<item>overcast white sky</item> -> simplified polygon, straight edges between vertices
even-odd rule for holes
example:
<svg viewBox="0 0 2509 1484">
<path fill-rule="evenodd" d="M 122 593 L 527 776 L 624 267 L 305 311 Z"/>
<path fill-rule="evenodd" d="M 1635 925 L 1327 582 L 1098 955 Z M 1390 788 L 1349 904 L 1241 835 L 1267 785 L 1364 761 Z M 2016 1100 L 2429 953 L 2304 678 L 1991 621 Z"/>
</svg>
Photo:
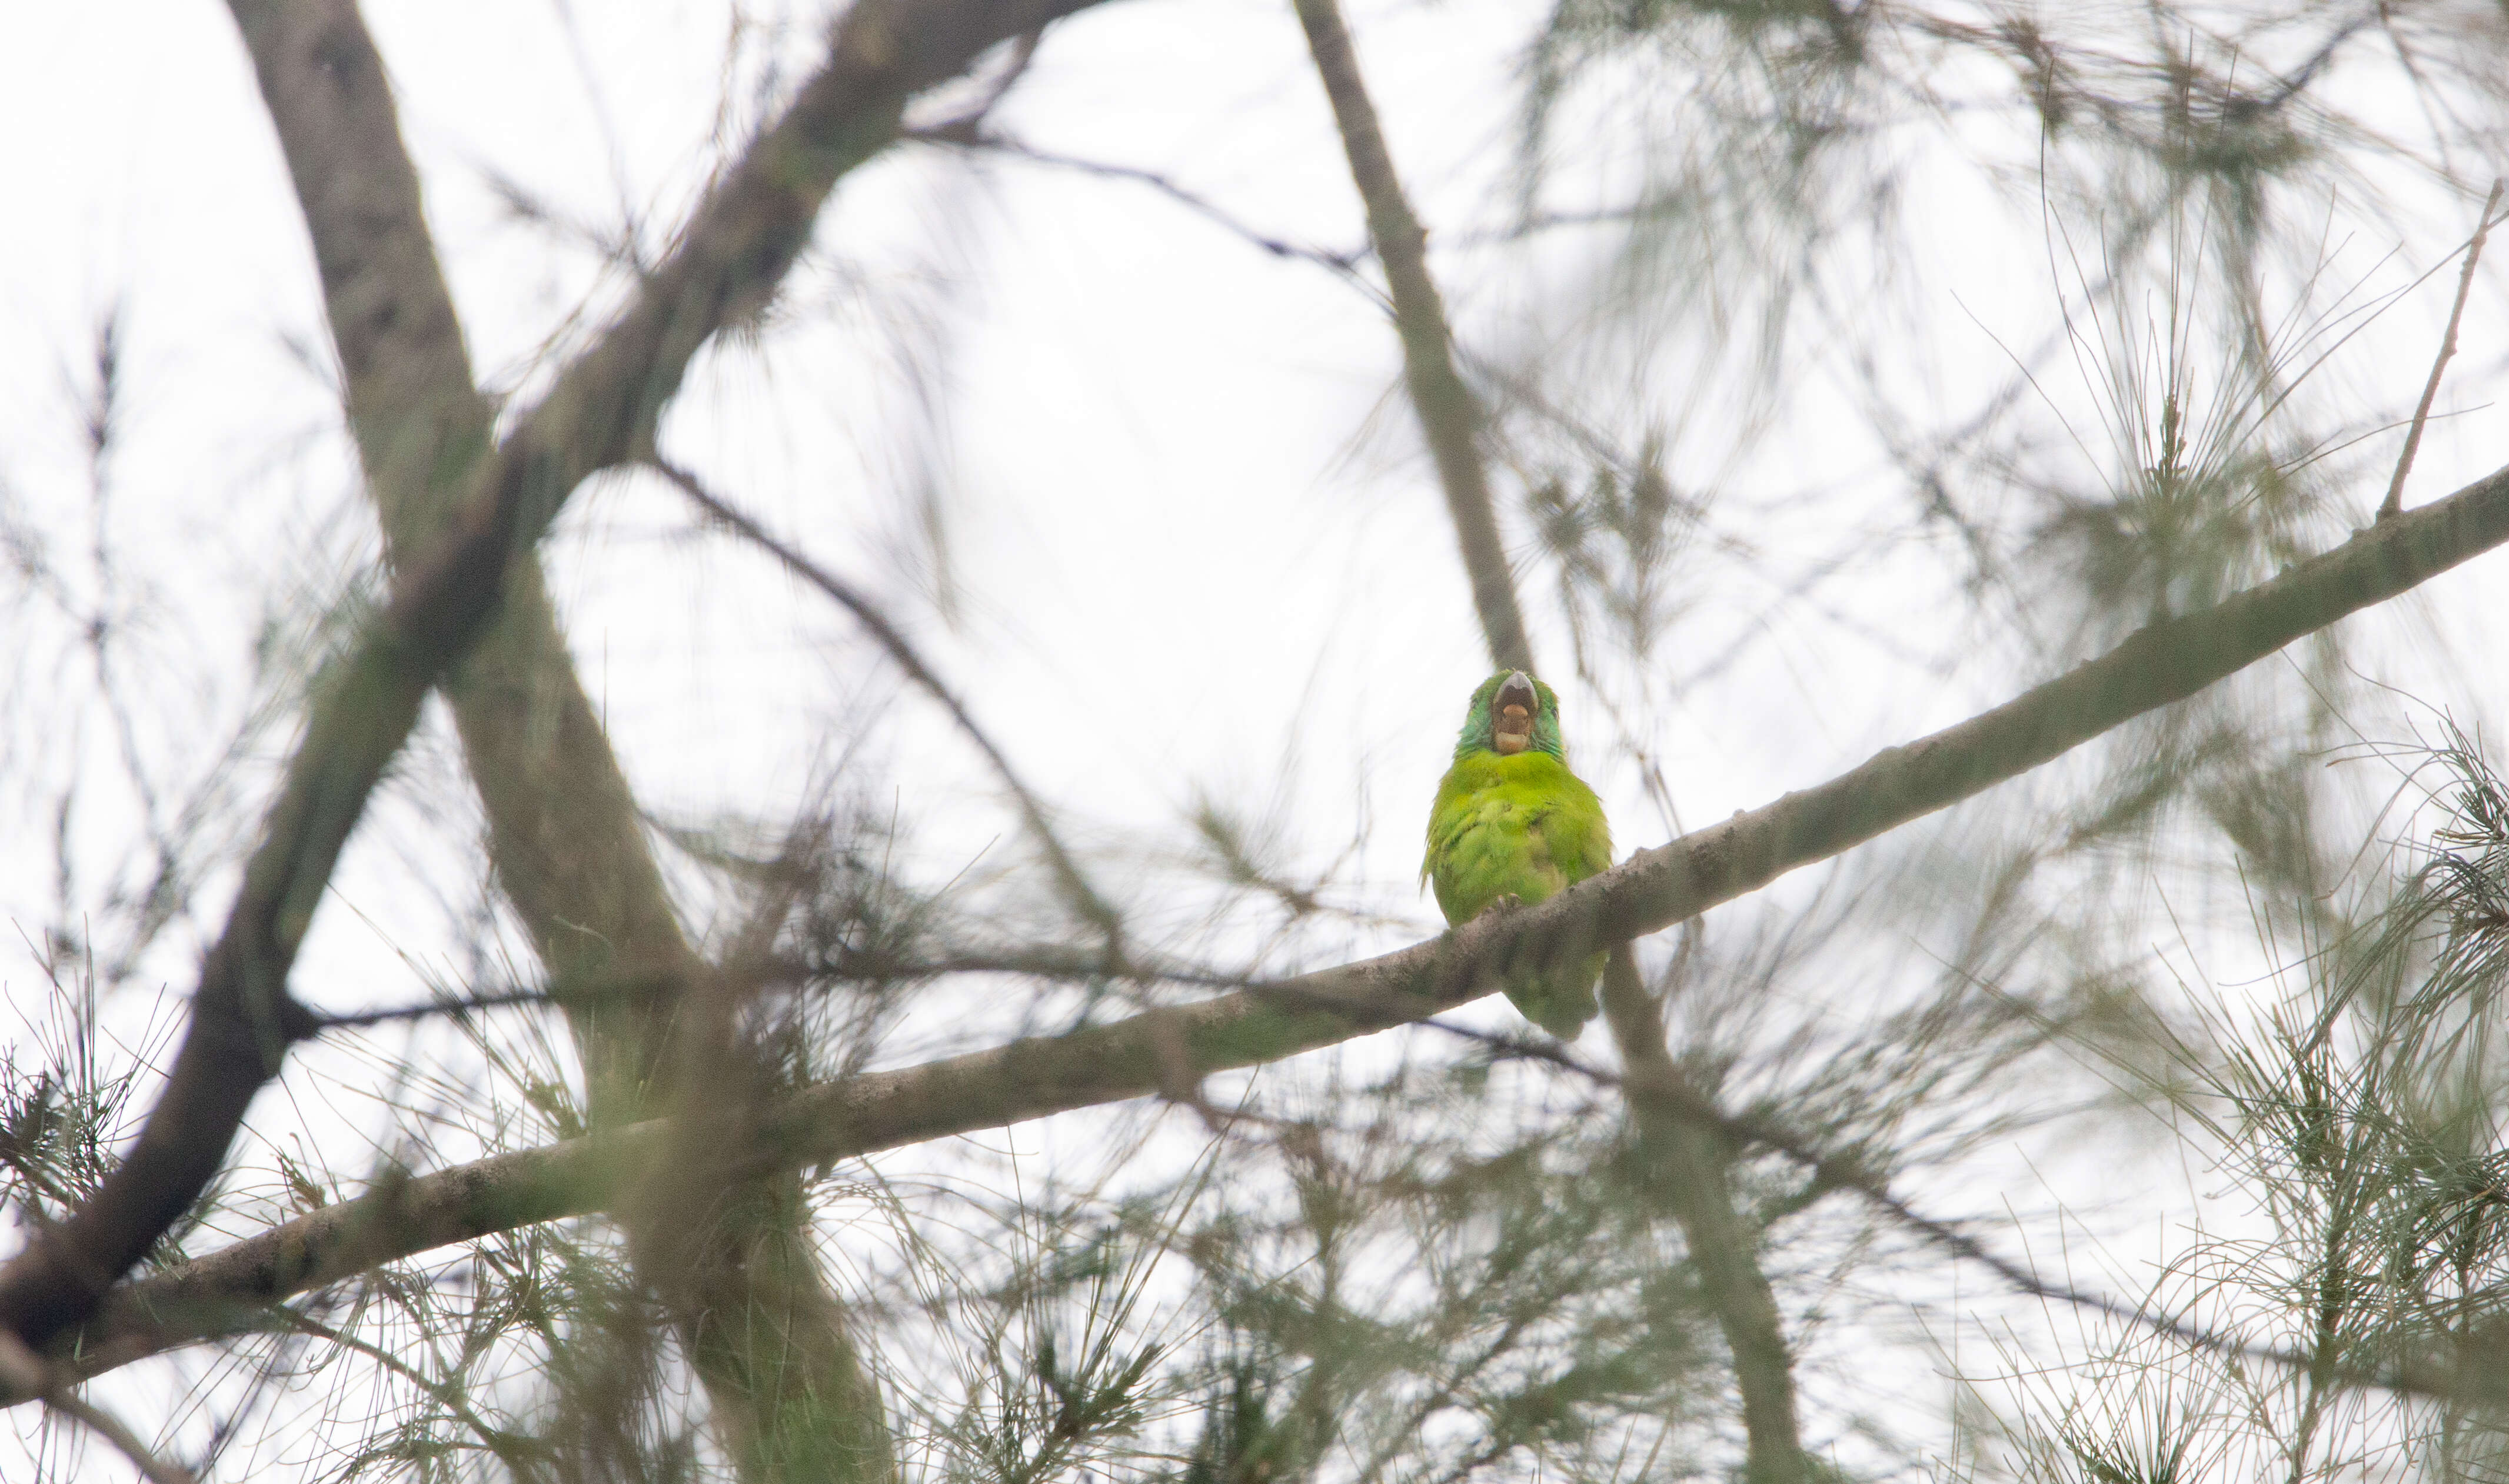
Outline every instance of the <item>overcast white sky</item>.
<svg viewBox="0 0 2509 1484">
<path fill-rule="evenodd" d="M 1319 871 L 1360 837 L 1335 898 L 1399 919 L 1311 950 L 1393 946 L 1437 925 L 1413 879 L 1428 798 L 1483 658 L 1443 511 L 1396 389 L 1396 342 L 1366 297 L 1316 265 L 1272 258 L 1142 186 L 1043 167 L 902 150 L 843 186 L 768 350 L 709 356 L 667 425 L 665 445 L 775 528 L 888 599 L 1025 772 L 1121 880 L 1148 877 L 1201 789 L 1283 821 L 1293 860 Z M 111 465 L 107 526 L 129 675 L 160 704 L 139 716 L 138 753 L 164 781 L 235 725 L 273 589 L 335 590 L 375 546 L 338 427 L 312 262 L 277 149 L 226 13 L 206 0 L 0 8 L 0 492 L 54 538 L 62 580 L 87 603 L 108 590 L 91 556 L 78 409 L 91 326 L 107 304 L 123 307 L 129 413 Z M 1894 497 L 1825 346 L 1876 338 L 1816 331 L 1769 427 L 1742 429 L 1690 321 L 1671 321 L 1645 379 L 1590 393 L 1589 414 L 1623 433 L 1664 419 L 1677 485 L 1723 484 L 1733 520 L 1783 574 L 1846 562 L 1813 605 L 1779 607 L 1765 582 L 1693 567 L 1702 613 L 1672 636 L 1667 674 L 1756 632 L 1746 662 L 1631 716 L 1692 824 L 1767 801 L 2027 684 L 1937 598 L 1954 578 L 1943 549 L 1873 538 L 1853 515 Z M 652 252 L 757 109 L 751 88 L 812 57 L 820 9 L 799 5 L 738 43 L 720 3 L 390 3 L 369 4 L 480 374 L 523 392 L 620 290 L 586 252 L 504 210 L 491 172 L 604 232 L 634 216 Z M 784 811 L 843 757 L 919 829 L 917 872 L 1018 866 L 1025 849 L 967 748 L 876 661 L 847 621 L 721 537 L 694 538 L 682 502 L 654 483 L 613 479 L 579 493 L 547 550 L 577 656 L 648 807 L 668 822 Z M 1163 171 L 1267 233 L 1338 250 L 1363 241 L 1358 206 L 1288 6 L 1246 0 L 1126 0 L 1054 29 L 999 122 L 1039 148 Z M 1505 359 L 1570 337 L 1604 248 L 1591 234 L 1486 251 L 1460 240 L 1508 219 L 1517 61 L 1532 12 L 1488 0 L 1367 3 L 1350 19 L 1466 343 Z M 1894 397 L 1954 417 L 2043 340 L 2059 279 L 2018 146 L 1994 126 L 1906 141 L 1910 260 L 1885 285 L 1832 264 L 1820 314 L 1867 314 L 1910 328 L 1882 350 Z M 440 723 L 354 848 L 298 975 L 298 992 L 329 1009 L 407 1002 L 448 965 L 472 833 Z M 39 841 L 64 779 L 88 766 L 70 829 L 92 870 L 110 869 L 137 823 L 117 736 L 60 619 L 36 605 L 0 610 L 17 695 L 1 731 L 0 819 Z M 2370 645 L 2418 695 L 2479 712 L 2500 686 L 2480 655 L 2500 557 L 2432 584 L 2413 607 L 2462 647 Z M 2328 372 L 2326 396 L 2410 406 L 2454 278 L 2444 271 Z M 2437 260 L 2456 229 L 2387 233 L 2351 215 L 2329 241 L 2338 278 L 2395 288 Z M 1665 838 L 1636 770 L 1573 686 L 1568 723 L 1629 849 Z M 2413 499 L 2431 499 L 2500 460 L 2498 411 L 2437 425 L 2422 451 Z M 2489 404 L 2508 322 L 2487 273 L 2444 409 Z M 0 909 L 33 936 L 56 911 L 48 849 L 0 852 Z M 1598 129 L 1594 159 L 1569 153 L 1559 204 L 1627 184 L 1634 163 Z M 267 1133 L 336 1099 L 318 1059 L 265 1102 Z M 2075 360 L 2057 355 L 2041 377 L 2087 445 L 2103 448 Z M 13 935 L 0 941 L 0 981 L 21 1016 L 52 992 Z M 1537 649 L 1564 673 L 1565 631 L 1536 583 Z M 920 513 L 927 492 L 941 514 L 952 622 Z M 198 941 L 176 939 L 160 971 L 179 991 Z"/>
</svg>

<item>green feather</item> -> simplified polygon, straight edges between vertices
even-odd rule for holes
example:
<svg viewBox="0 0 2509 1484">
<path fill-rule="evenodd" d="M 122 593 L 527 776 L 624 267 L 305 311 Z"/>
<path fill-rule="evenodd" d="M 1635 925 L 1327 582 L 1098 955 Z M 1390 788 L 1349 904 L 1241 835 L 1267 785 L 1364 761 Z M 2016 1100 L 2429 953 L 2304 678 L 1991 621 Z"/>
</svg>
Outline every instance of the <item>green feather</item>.
<svg viewBox="0 0 2509 1484">
<path fill-rule="evenodd" d="M 1493 699 L 1514 672 L 1500 672 L 1478 688 L 1431 813 L 1422 871 L 1450 925 L 1464 923 L 1507 896 L 1529 906 L 1610 867 L 1610 833 L 1597 796 L 1567 767 L 1554 691 L 1537 680 L 1532 682 L 1538 702 L 1529 747 L 1511 756 L 1497 752 Z M 1511 966 L 1502 981 L 1509 997 L 1527 1018 L 1554 1035 L 1572 1039 L 1597 1012 L 1593 990 L 1607 955 L 1599 952 L 1566 967 Z"/>
</svg>

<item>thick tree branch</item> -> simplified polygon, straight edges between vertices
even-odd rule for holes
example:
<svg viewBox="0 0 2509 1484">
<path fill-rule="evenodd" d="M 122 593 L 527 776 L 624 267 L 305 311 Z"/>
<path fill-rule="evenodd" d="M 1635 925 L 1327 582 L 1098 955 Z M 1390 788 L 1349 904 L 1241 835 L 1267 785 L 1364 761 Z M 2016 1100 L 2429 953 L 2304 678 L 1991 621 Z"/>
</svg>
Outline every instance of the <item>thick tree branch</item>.
<svg viewBox="0 0 2509 1484">
<path fill-rule="evenodd" d="M 658 418 L 696 352 L 717 330 L 763 311 L 809 238 L 816 215 L 839 178 L 897 137 L 903 106 L 916 93 L 957 76 L 992 47 L 1041 29 L 1101 0 L 859 0 L 838 25 L 827 63 L 805 85 L 784 113 L 706 194 L 670 257 L 646 280 L 632 305 L 566 370 L 543 402 L 513 430 L 501 461 L 552 460 L 567 483 L 631 461 L 651 446 Z"/>
<path fill-rule="evenodd" d="M 806 1166 L 1157 1093 L 1172 1076 L 1179 1050 L 1197 1073 L 1254 1065 L 1421 1019 L 1497 988 L 1490 966 L 1545 940 L 1573 952 L 1663 929 L 2032 768 L 2093 736 L 2194 692 L 2302 637 L 2509 541 L 2509 468 L 2403 514 L 2213 608 L 2141 629 L 2114 650 L 1982 715 L 1909 745 L 1889 749 L 1839 778 L 1653 849 L 1533 908 L 1484 918 L 1393 953 L 1100 1026 L 821 1086 L 793 1098 L 757 1157 Z M 417 1177 L 299 1219 L 120 1292 L 78 1350 L 111 1365 L 219 1331 L 202 1319 L 306 1291 L 379 1264 L 520 1224 L 602 1210 L 616 1192 L 615 1172 L 658 1147 L 659 1131 L 645 1124 Z"/>
<path fill-rule="evenodd" d="M 586 1069 L 595 1125 L 631 1119 L 651 1083 L 673 998 L 711 972 L 681 932 L 625 779 L 574 667 L 532 552 L 514 561 L 506 596 L 486 637 L 445 686 L 489 826 L 491 859 L 568 1014 Z M 459 504 L 492 452 L 494 409 L 477 391 L 380 59 L 352 0 L 237 11 L 314 244 L 358 446 L 393 563 L 413 561 Z M 812 1413 L 819 1431 L 849 1426 L 856 1477 L 884 1479 L 894 1472 L 879 1396 L 858 1361 L 842 1308 L 812 1273 L 778 1268 L 765 1283 L 754 1265 L 731 1261 L 657 1277 L 700 1290 L 719 1314 L 774 1313 L 790 1319 L 793 1391 L 843 1402 Z M 721 1352 L 722 1327 L 680 1334 L 707 1388 L 714 1420 L 744 1464 L 780 1431 L 784 1395 L 757 1392 L 754 1372 Z M 638 998 L 570 997 L 569 989 L 627 977 L 650 988 Z M 787 1234 L 741 1232 L 730 1245 L 743 1250 Z"/>
<path fill-rule="evenodd" d="M 36 1349 L 76 1323 L 207 1186 L 259 1085 L 278 1073 L 288 1040 L 312 1023 L 285 995 L 286 975 L 338 856 L 383 768 L 412 728 L 424 694 L 494 616 L 510 559 L 527 551 L 584 475 L 629 457 L 644 442 L 696 350 L 725 322 L 762 306 L 797 256 L 833 181 L 892 137 L 906 97 L 955 73 L 994 42 L 1034 30 L 1089 0 L 864 0 L 838 28 L 829 66 L 712 192 L 677 249 L 619 321 L 570 368 L 446 514 L 415 561 L 405 553 L 387 608 L 352 654 L 327 675 L 225 930 L 208 955 L 166 1090 L 126 1160 L 77 1212 L 36 1235 L 0 1274 L 0 1322 Z M 390 324 L 405 277 L 358 271 L 374 224 L 351 222 L 356 230 L 318 246 L 327 285 L 356 289 L 334 306 L 346 366 L 379 390 L 352 415 L 388 421 L 387 462 L 460 451 L 466 409 L 441 397 L 440 362 L 390 367 L 361 357 L 393 339 L 359 331 Z M 379 118 L 393 129 L 382 71 L 352 4 L 290 8 L 264 0 L 235 0 L 236 16 L 278 107 L 338 90 L 387 99 Z M 308 204 L 355 182 L 291 159 Z M 448 302 L 420 334 L 437 346 L 460 346 Z M 389 407 L 393 379 L 407 375 L 405 405 Z"/>
<path fill-rule="evenodd" d="M 1534 670 L 1529 642 L 1505 557 L 1479 446 L 1483 410 L 1456 370 L 1443 303 L 1425 262 L 1426 234 L 1408 204 L 1392 163 L 1346 27 L 1334 0 L 1295 0 L 1295 9 L 1336 119 L 1356 186 L 1365 204 L 1371 241 L 1387 278 L 1396 327 L 1402 341 L 1407 387 L 1447 499 L 1473 595 L 1493 658 L 1500 668 Z"/>
<path fill-rule="evenodd" d="M 353 0 L 305 4 L 238 3 L 234 8 L 306 220 L 343 369 L 351 424 L 394 567 L 416 564 L 446 529 L 493 454 L 494 408 L 478 393 L 453 303 L 422 211 L 420 182 L 403 143 L 384 66 Z M 446 686 L 490 827 L 492 858 L 557 987 L 619 978 L 689 983 L 706 969 L 682 937 L 642 834 L 631 796 L 573 667 L 535 559 L 514 562 L 505 598 L 486 637 Z M 638 1085 L 652 1057 L 636 1028 L 589 1015 L 577 1018 L 598 1120 L 618 1090 Z"/>
<path fill-rule="evenodd" d="M 492 449 L 493 410 L 477 393 L 381 65 L 352 0 L 280 6 L 243 0 L 235 7 L 305 212 L 346 377 L 352 422 L 396 563 L 425 550 L 473 483 L 539 461 L 555 499 L 623 448 L 644 441 L 693 352 L 724 319 L 773 293 L 836 179 L 883 141 L 904 96 L 962 66 L 995 37 L 1026 23 L 1006 6 L 868 3 L 848 14 L 832 37 L 830 60 L 708 197 L 640 298 L 503 449 Z M 680 930 L 625 780 L 574 668 L 535 560 L 519 552 L 497 621 L 446 688 L 490 825 L 492 859 L 572 1020 L 588 1069 L 596 1124 L 634 1117 L 653 1082 L 674 996 L 711 975 Z M 807 1263 L 752 1262 L 759 1250 L 804 1250 L 793 1235 L 725 1218 L 731 1231 L 664 1277 L 693 1307 L 727 1321 L 682 1334 L 743 1461 L 791 1456 L 805 1432 L 827 1433 L 856 1478 L 893 1472 L 879 1399 L 848 1340 L 843 1311 Z M 740 1315 L 776 1315 L 781 1360 L 764 1392 L 760 1370 L 724 1343 Z M 603 407 L 628 406 L 629 437 L 593 448 L 581 418 Z M 771 1198 L 722 1204 L 765 1221 L 800 1219 L 798 1202 Z M 566 992 L 625 978 L 660 991 L 628 1000 Z"/>
<path fill-rule="evenodd" d="M 294 1291 L 309 1290 L 404 1253 L 359 1259 L 360 1234 L 371 1235 L 405 1213 L 419 1214 L 444 1245 L 535 1220 L 585 1214 L 594 1207 L 553 1208 L 585 1192 L 617 1189 L 655 1153 L 642 1134 L 664 1135 L 657 1128 L 622 1131 L 624 1138 L 572 1141 L 448 1170 L 309 1214 L 249 1241 L 115 1294 L 105 1342 L 64 1357 L 63 1374 L 86 1378 L 176 1346 L 220 1335 L 306 1326 L 296 1315 L 273 1315 L 264 1299 L 241 1297 L 243 1288 L 272 1283 L 292 1255 L 322 1252 L 329 1277 L 305 1279 Z M 1430 1020 L 1435 1026 L 1512 1056 L 1542 1060 L 1623 1092 L 1651 1118 L 1668 1121 L 1713 1145 L 1773 1150 L 1802 1166 L 1819 1188 L 1854 1194 L 1897 1224 L 1954 1258 L 1984 1266 L 2015 1293 L 2097 1311 L 2208 1352 L 2303 1371 L 2312 1363 L 2309 1354 L 2248 1343 L 2231 1334 L 2111 1296 L 2054 1280 L 1995 1252 L 1959 1225 L 1918 1211 L 1854 1153 L 1832 1150 L 1762 1115 L 1726 1112 L 1676 1070 L 1640 1057 L 1621 1075 L 1582 1060 L 1556 1040 L 1514 1038 Z M 2345 1382 L 2461 1401 L 2497 1401 L 2505 1394 L 2498 1377 L 2408 1357 L 2390 1366 L 2346 1369 Z M 1623 1020 L 1633 1025 L 1656 1013 L 1648 1004 Z M 1071 972 L 1059 962 L 1040 972 Z M 1629 980 L 1606 992 L 1627 992 Z M 544 1214 L 529 1215 L 537 1199 Z"/>
</svg>

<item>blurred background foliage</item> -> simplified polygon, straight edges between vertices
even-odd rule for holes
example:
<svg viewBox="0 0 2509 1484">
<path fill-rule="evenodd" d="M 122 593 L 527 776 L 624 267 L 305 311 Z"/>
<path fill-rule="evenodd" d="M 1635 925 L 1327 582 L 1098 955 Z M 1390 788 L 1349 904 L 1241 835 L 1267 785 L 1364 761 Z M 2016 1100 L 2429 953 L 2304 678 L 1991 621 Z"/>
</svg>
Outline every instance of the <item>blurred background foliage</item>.
<svg viewBox="0 0 2509 1484">
<path fill-rule="evenodd" d="M 541 1223 L 376 1269 L 273 1312 L 251 1332 L 116 1372 L 89 1391 L 205 1477 L 1460 1483 L 1478 1479 L 2488 1479 L 2509 1473 L 2509 804 L 2483 721 L 2500 698 L 2477 576 L 2287 651 L 2029 776 L 1640 946 L 1672 1066 L 1717 1115 L 1700 1128 L 1742 1257 L 1775 1296 L 1795 1398 L 1786 1459 L 1747 1433 L 1725 1263 L 1702 1264 L 1599 1032 L 1573 1049 L 1484 1009 L 1142 1101 L 806 1171 L 783 1201 L 812 1273 L 840 1299 L 877 1397 L 879 1446 L 812 1395 L 772 1449 L 728 1437 L 670 1309 L 606 1218 Z M 1352 16 L 1396 164 L 1417 184 L 1503 531 L 1574 760 L 1610 798 L 1624 851 L 1845 766 L 2338 544 L 2371 520 L 2502 147 L 2509 12 L 2470 0 L 2257 0 L 2239 5 L 1562 0 L 1546 14 L 1405 2 Z M 732 1035 L 756 1097 L 1331 963 L 1417 938 L 1416 813 L 1472 682 L 1479 641 L 1396 383 L 1372 256 L 1286 7 L 1229 23 L 1279 30 L 1208 99 L 1261 129 L 1306 131 L 1193 173 L 1192 149 L 1092 126 L 1127 49 L 1198 22 L 1182 0 L 1125 7 L 1052 31 L 912 118 L 774 303 L 725 338 L 667 428 L 679 449 L 752 486 L 791 483 L 790 514 L 968 681 L 965 695 L 1053 783 L 1036 818 L 964 758 L 944 789 L 919 755 L 963 747 L 924 694 L 796 587 L 772 648 L 744 605 L 767 585 L 739 538 L 630 471 L 558 537 L 577 663 L 623 674 L 665 648 L 742 701 L 611 720 L 691 937 L 741 990 Z M 17 1029 L 0 1063 L 0 1185 L 20 1227 L 56 1217 L 134 1126 L 196 953 L 319 663 L 370 606 L 376 541 L 344 471 L 328 348 L 285 341 L 297 392 L 240 435 L 236 484 L 263 492 L 251 559 L 222 577 L 137 537 L 125 454 L 180 357 L 136 353 L 123 301 L 50 348 L 53 454 L 0 451 Z M 1090 733 L 1191 752 L 1178 698 L 1200 695 L 1149 649 L 1131 671 L 1100 656 L 1012 678 L 997 646 L 1050 642 L 1052 587 L 997 583 L 975 498 L 996 431 L 975 372 L 989 317 L 1048 289 L 1019 276 L 1023 228 L 1117 190 L 1216 230 L 1188 271 L 1217 302 L 1259 273 L 1323 283 L 1353 336 L 1311 351 L 1347 399 L 1382 398 L 1321 435 L 1331 465 L 1420 507 L 1391 539 L 1317 518 L 1291 544 L 1338 586 L 1354 571 L 1452 634 L 1433 685 L 1401 635 L 1359 636 L 1159 599 L 1165 581 L 1224 580 L 1227 554 L 1158 547 L 1112 489 L 1073 481 L 1038 524 L 1181 574 L 1150 577 L 1133 622 L 1246 671 L 1273 712 L 1328 719 L 1189 760 L 1149 823 L 1071 753 Z M 541 985 L 441 717 L 404 758 L 352 864 L 363 938 L 329 949 L 322 972 L 419 989 L 447 1008 L 335 1033 L 167 1244 L 184 1259 L 399 1174 L 574 1136 L 589 1128 L 584 1075 L 556 1010 L 454 1006 Z M 501 391 L 534 385 L 669 243 L 685 181 L 555 200 L 528 162 L 429 157 L 429 190 L 494 204 L 447 248 L 458 278 L 543 282 L 529 335 L 474 328 Z M 814 61 L 817 13 L 733 8 L 711 64 L 713 134 L 682 175 L 701 177 Z M 2479 428 L 2505 357 L 2489 260 L 2409 503 L 2500 457 Z M 685 788 L 711 731 L 803 718 L 802 781 Z M 107 1477 L 124 1463 L 78 1429 L 17 1412 L 12 1478 Z M 668 570 L 629 598 L 670 632 L 662 645 L 590 651 L 612 559 Z M 1327 693 L 1370 674 L 1426 689 L 1405 753 Z M 556 6 L 598 99 L 609 17 Z M 1434 79 L 1446 49 L 1504 85 L 1476 88 L 1467 119 Z M 833 466 L 875 493 L 823 519 Z M 413 115 L 461 113 L 412 66 Z M 752 1367 L 779 1363 L 772 1327 L 744 1331 Z"/>
</svg>

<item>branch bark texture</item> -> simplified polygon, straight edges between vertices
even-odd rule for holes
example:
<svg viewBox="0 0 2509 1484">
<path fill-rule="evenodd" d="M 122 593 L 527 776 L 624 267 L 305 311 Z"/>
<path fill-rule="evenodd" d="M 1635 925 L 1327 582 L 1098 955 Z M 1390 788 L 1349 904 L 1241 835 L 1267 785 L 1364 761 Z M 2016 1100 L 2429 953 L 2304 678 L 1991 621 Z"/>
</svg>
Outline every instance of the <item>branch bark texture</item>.
<svg viewBox="0 0 2509 1484">
<path fill-rule="evenodd" d="M 892 135 L 904 98 L 961 68 L 1001 33 L 998 7 L 861 5 L 835 32 L 829 61 L 708 198 L 642 295 L 501 450 L 493 445 L 493 411 L 476 390 L 378 56 L 353 3 L 235 7 L 305 210 L 347 379 L 351 416 L 396 563 L 427 549 L 472 482 L 537 463 L 559 499 L 586 474 L 644 445 L 692 354 L 720 324 L 764 303 L 792 264 L 834 182 Z M 711 976 L 678 926 L 622 773 L 575 671 L 535 558 L 519 552 L 497 621 L 446 688 L 490 825 L 492 860 L 556 987 L 633 979 L 690 989 Z M 886 1478 L 894 1465 L 878 1395 L 853 1350 L 843 1311 L 808 1259 L 807 1212 L 790 1171 L 776 1170 L 750 1191 L 702 1204 L 719 1213 L 708 1240 L 669 1243 L 671 1272 L 647 1277 L 678 1301 L 683 1340 L 714 1398 L 716 1418 L 753 1477 L 777 1477 L 807 1458 L 823 1477 Z M 569 1000 L 599 1126 L 648 1113 L 669 1005 Z M 652 1254 L 666 1244 L 631 1236 L 631 1249 Z M 773 1367 L 750 1363 L 771 1348 Z"/>
</svg>

